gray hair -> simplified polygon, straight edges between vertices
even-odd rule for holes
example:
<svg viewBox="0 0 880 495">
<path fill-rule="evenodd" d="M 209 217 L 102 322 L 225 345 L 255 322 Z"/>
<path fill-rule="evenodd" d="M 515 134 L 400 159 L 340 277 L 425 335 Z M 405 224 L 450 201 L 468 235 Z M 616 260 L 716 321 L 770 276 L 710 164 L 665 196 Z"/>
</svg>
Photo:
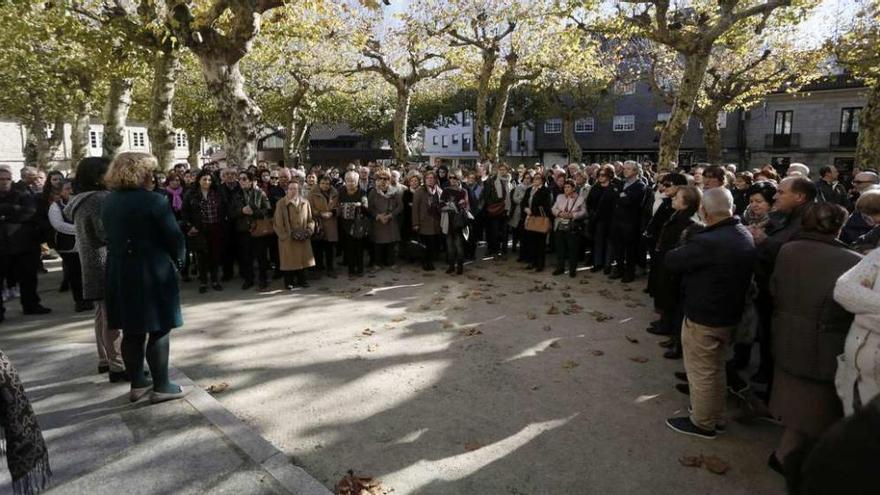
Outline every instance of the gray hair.
<svg viewBox="0 0 880 495">
<path fill-rule="evenodd" d="M 797 173 L 801 174 L 804 178 L 809 178 L 810 172 L 809 167 L 802 163 L 791 163 L 786 174 L 787 176 L 791 176 L 792 173 Z"/>
<path fill-rule="evenodd" d="M 731 193 L 727 188 L 720 187 L 703 191 L 702 206 L 707 215 L 718 217 L 721 216 L 731 216 L 733 211 L 734 201 Z"/>
<path fill-rule="evenodd" d="M 344 181 L 346 181 L 347 182 L 350 177 L 354 179 L 355 182 L 358 182 L 360 180 L 360 176 L 358 172 L 354 170 L 349 170 L 351 171 L 346 172 L 344 176 Z"/>
<path fill-rule="evenodd" d="M 641 176 L 643 172 L 641 164 L 639 162 L 632 160 L 628 160 L 622 163 L 623 167 L 629 166 L 635 168 L 639 176 Z"/>
</svg>

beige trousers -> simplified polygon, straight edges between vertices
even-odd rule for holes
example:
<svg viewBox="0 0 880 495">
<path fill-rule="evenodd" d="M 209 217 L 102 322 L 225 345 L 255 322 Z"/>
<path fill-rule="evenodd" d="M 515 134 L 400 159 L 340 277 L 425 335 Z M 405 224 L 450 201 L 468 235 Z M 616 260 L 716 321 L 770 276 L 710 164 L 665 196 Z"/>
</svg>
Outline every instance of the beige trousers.
<svg viewBox="0 0 880 495">
<path fill-rule="evenodd" d="M 682 341 L 684 364 L 688 379 L 692 410 L 690 418 L 695 425 L 706 430 L 714 430 L 717 422 L 722 420 L 725 406 L 726 386 L 725 360 L 727 348 L 730 342 L 735 326 L 725 327 L 709 327 L 695 323 L 685 318 L 682 328 Z"/>
<path fill-rule="evenodd" d="M 121 350 L 122 332 L 118 329 L 109 329 L 108 327 L 105 303 L 102 301 L 96 301 L 95 306 L 96 310 L 95 315 L 95 332 L 99 362 L 99 366 L 109 365 L 110 370 L 115 372 L 124 371 L 125 369 L 121 354 Z"/>
</svg>

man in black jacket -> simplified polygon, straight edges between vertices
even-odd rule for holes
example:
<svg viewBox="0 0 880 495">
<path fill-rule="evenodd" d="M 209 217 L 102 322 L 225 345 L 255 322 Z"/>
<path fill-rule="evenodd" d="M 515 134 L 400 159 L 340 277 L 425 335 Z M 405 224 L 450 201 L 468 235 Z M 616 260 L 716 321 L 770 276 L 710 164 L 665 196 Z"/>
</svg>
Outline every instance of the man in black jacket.
<svg viewBox="0 0 880 495">
<path fill-rule="evenodd" d="M 830 202 L 851 210 L 852 205 L 849 204 L 848 194 L 845 187 L 838 182 L 839 173 L 835 166 L 825 166 L 819 169 L 820 178 L 816 183 L 818 195 L 817 199 L 821 202 Z"/>
<path fill-rule="evenodd" d="M 621 278 L 621 282 L 628 283 L 635 279 L 635 267 L 637 260 L 642 223 L 643 203 L 647 188 L 646 184 L 641 178 L 641 172 L 640 165 L 634 161 L 626 161 L 623 165 L 623 184 L 616 198 L 611 227 L 611 237 L 617 264 L 609 278 Z"/>
<path fill-rule="evenodd" d="M 741 318 L 754 267 L 756 252 L 752 236 L 733 214 L 733 197 L 725 187 L 705 190 L 701 211 L 707 226 L 701 231 L 691 236 L 684 245 L 667 253 L 664 264 L 670 272 L 681 274 L 685 318 L 682 328 L 682 341 L 685 368 L 690 386 L 691 416 L 667 419 L 667 425 L 677 432 L 708 439 L 714 438 L 716 424 L 722 417 L 724 411 L 726 378 L 725 369 L 726 350 L 731 341 L 733 332 Z"/>
<path fill-rule="evenodd" d="M 230 217 L 227 211 L 224 211 L 222 220 L 223 238 L 223 247 L 221 255 L 222 269 L 222 275 L 221 280 L 226 283 L 234 277 L 234 265 L 238 258 L 238 251 L 236 243 L 236 237 L 235 220 Z M 234 196 L 240 194 L 240 186 L 238 182 L 238 173 L 237 168 L 233 166 L 229 166 L 220 171 L 221 183 L 218 190 L 224 204 L 229 205 L 232 203 Z M 241 266 L 239 270 L 241 273 Z"/>
<path fill-rule="evenodd" d="M 0 167 L 0 268 L 3 274 L 11 273 L 18 282 L 20 290 L 20 299 L 24 314 L 45 314 L 51 311 L 42 306 L 37 291 L 37 273 L 40 261 L 40 237 L 37 216 L 37 196 L 13 188 L 11 170 Z M 0 299 L 0 322 L 4 317 L 5 310 Z"/>
</svg>

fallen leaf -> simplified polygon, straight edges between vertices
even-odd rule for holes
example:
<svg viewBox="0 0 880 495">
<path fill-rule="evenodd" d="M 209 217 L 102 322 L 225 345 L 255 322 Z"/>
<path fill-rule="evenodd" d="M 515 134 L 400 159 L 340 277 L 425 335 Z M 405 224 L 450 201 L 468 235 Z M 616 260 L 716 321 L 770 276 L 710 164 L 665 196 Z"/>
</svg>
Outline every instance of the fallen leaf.
<svg viewBox="0 0 880 495">
<path fill-rule="evenodd" d="M 594 356 L 603 356 L 604 354 L 604 352 L 600 350 L 592 350 L 588 351 Z"/>
<path fill-rule="evenodd" d="M 369 328 L 367 328 L 362 331 L 362 333 L 363 335 L 368 336 L 374 335 L 375 332 Z"/>
<path fill-rule="evenodd" d="M 543 330 L 547 332 L 552 331 L 552 327 L 550 325 L 546 325 L 542 327 Z"/>
<path fill-rule="evenodd" d="M 466 442 L 464 445 L 465 450 L 469 452 L 474 451 L 480 449 L 483 445 L 477 442 Z"/>
<path fill-rule="evenodd" d="M 530 320 L 534 320 L 538 317 L 537 316 L 535 313 L 531 312 L 527 312 L 526 314 L 526 318 Z"/>
<path fill-rule="evenodd" d="M 468 328 L 460 330 L 459 333 L 464 336 L 469 337 L 473 336 L 480 335 L 483 333 L 478 327 L 470 327 L 472 328 Z"/>
<path fill-rule="evenodd" d="M 444 321 L 442 325 L 444 329 L 446 329 L 454 327 L 454 324 L 448 321 Z"/>
<path fill-rule="evenodd" d="M 586 279 L 581 279 L 579 282 L 580 285 L 585 285 L 589 284 L 589 281 Z"/>
<path fill-rule="evenodd" d="M 559 310 L 556 306 L 551 304 L 547 311 L 547 314 L 552 315 L 560 314 L 559 313 L 560 311 Z"/>
<path fill-rule="evenodd" d="M 206 392 L 213 394 L 217 394 L 221 393 L 225 391 L 229 388 L 229 384 L 225 382 L 219 382 L 211 385 L 205 388 Z"/>
<path fill-rule="evenodd" d="M 380 481 L 368 476 L 356 476 L 352 470 L 349 470 L 347 474 L 335 485 L 335 495 L 385 495 L 393 491 L 383 488 Z"/>
<path fill-rule="evenodd" d="M 702 456 L 683 456 L 678 459 L 679 463 L 683 466 L 688 467 L 700 467 L 702 464 Z"/>
<path fill-rule="evenodd" d="M 391 321 L 396 323 L 399 322 L 405 321 L 407 318 L 406 316 L 400 316 L 392 319 Z"/>
<path fill-rule="evenodd" d="M 580 365 L 577 362 L 570 360 L 563 362 L 562 367 L 564 369 L 571 369 L 576 367 Z"/>
<path fill-rule="evenodd" d="M 649 361 L 649 358 L 642 356 L 637 356 L 628 358 L 632 361 L 639 363 L 645 363 Z"/>
<path fill-rule="evenodd" d="M 570 298 L 571 296 L 572 295 L 568 292 L 562 292 L 562 294 L 561 294 L 563 298 Z"/>
<path fill-rule="evenodd" d="M 715 456 L 702 456 L 703 467 L 712 473 L 722 475 L 726 473 L 730 468 L 730 466 L 726 462 Z"/>
<path fill-rule="evenodd" d="M 417 309 L 421 310 L 426 311 L 431 309 L 431 305 L 425 304 L 422 305 L 418 307 L 420 308 Z"/>
<path fill-rule="evenodd" d="M 530 390 L 535 391 L 539 389 L 540 387 L 539 385 L 535 385 L 531 387 L 530 386 Z"/>
<path fill-rule="evenodd" d="M 453 310 L 461 310 L 465 309 L 465 306 L 459 305 L 457 305 L 452 307 Z"/>
<path fill-rule="evenodd" d="M 362 296 L 365 297 L 372 297 L 376 295 L 374 294 L 370 292 L 371 293 L 366 293 Z"/>
<path fill-rule="evenodd" d="M 367 352 L 373 352 L 377 350 L 378 346 L 378 344 L 369 344 L 367 347 Z"/>
<path fill-rule="evenodd" d="M 551 348 L 560 348 L 561 346 L 562 345 L 558 342 L 560 341 L 554 341 L 548 346 Z"/>
<path fill-rule="evenodd" d="M 631 343 L 636 344 L 640 343 L 638 339 L 625 334 L 625 339 Z"/>
</svg>

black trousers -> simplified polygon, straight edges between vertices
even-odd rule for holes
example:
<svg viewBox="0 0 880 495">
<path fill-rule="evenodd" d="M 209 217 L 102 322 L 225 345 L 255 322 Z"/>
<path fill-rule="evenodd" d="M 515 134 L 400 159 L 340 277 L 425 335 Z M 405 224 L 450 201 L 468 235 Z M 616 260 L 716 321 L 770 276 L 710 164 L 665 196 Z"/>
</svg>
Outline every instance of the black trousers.
<svg viewBox="0 0 880 495">
<path fill-rule="evenodd" d="M 433 261 L 435 260 L 436 256 L 440 249 L 442 234 L 438 235 L 422 235 L 420 237 L 422 243 L 426 246 L 424 259 L 422 260 L 424 265 L 433 265 Z"/>
<path fill-rule="evenodd" d="M 465 256 L 465 241 L 463 233 L 459 230 L 454 232 L 449 232 L 446 236 L 447 258 L 448 265 L 452 265 L 458 263 L 463 263 Z"/>
<path fill-rule="evenodd" d="M 79 303 L 83 301 L 82 272 L 80 259 L 78 253 L 74 252 L 68 252 L 64 253 L 59 253 L 62 261 L 62 267 L 64 274 L 68 281 L 73 299 L 75 303 Z"/>
<path fill-rule="evenodd" d="M 312 240 L 312 247 L 316 263 L 316 268 L 320 270 L 334 271 L 334 249 L 336 243 L 324 240 Z"/>
<path fill-rule="evenodd" d="M 506 254 L 508 250 L 507 242 L 508 240 L 508 217 L 505 215 L 494 217 L 487 217 L 486 220 L 487 254 L 495 254 L 499 253 Z"/>
<path fill-rule="evenodd" d="M 0 270 L 2 270 L 2 279 L 16 281 L 20 291 L 20 301 L 23 309 L 27 310 L 35 308 L 40 305 L 40 299 L 37 293 L 37 275 L 40 265 L 41 252 L 38 248 L 30 252 L 0 255 Z"/>
<path fill-rule="evenodd" d="M 364 239 L 356 239 L 347 235 L 343 242 L 343 248 L 345 261 L 348 267 L 348 274 L 362 274 L 364 271 Z"/>
<path fill-rule="evenodd" d="M 199 281 L 201 285 L 207 285 L 209 278 L 212 284 L 218 282 L 218 270 L 217 256 L 209 250 L 210 248 L 195 251 Z"/>
<path fill-rule="evenodd" d="M 394 265 L 396 256 L 395 255 L 396 242 L 392 242 L 388 243 L 372 243 L 374 254 L 374 262 L 380 266 L 388 267 Z"/>
<path fill-rule="evenodd" d="M 267 283 L 268 279 L 268 272 L 270 260 L 269 243 L 269 236 L 257 237 L 251 236 L 249 232 L 238 232 L 237 243 L 237 248 L 239 256 L 239 269 L 242 279 L 246 282 L 253 283 L 255 278 L 254 268 L 255 260 L 258 268 L 257 276 L 260 284 Z"/>
<path fill-rule="evenodd" d="M 625 227 L 617 229 L 612 228 L 612 240 L 614 255 L 617 262 L 617 269 L 622 270 L 624 275 L 634 276 L 639 249 L 639 236 L 637 231 L 633 231 L 629 228 Z"/>
<path fill-rule="evenodd" d="M 546 244 L 547 234 L 525 230 L 523 241 L 523 249 L 525 253 L 525 259 L 537 269 L 542 269 L 545 267 L 546 253 Z"/>
<path fill-rule="evenodd" d="M 238 245 L 237 234 L 233 223 L 226 222 L 222 224 L 223 231 L 221 257 L 222 275 L 224 280 L 231 279 L 234 275 L 234 267 L 235 263 L 238 258 Z"/>
<path fill-rule="evenodd" d="M 579 253 L 581 236 L 580 232 L 569 232 L 557 231 L 553 233 L 556 240 L 556 262 L 558 270 L 565 270 L 567 265 L 569 273 L 575 273 L 577 268 Z"/>
</svg>

